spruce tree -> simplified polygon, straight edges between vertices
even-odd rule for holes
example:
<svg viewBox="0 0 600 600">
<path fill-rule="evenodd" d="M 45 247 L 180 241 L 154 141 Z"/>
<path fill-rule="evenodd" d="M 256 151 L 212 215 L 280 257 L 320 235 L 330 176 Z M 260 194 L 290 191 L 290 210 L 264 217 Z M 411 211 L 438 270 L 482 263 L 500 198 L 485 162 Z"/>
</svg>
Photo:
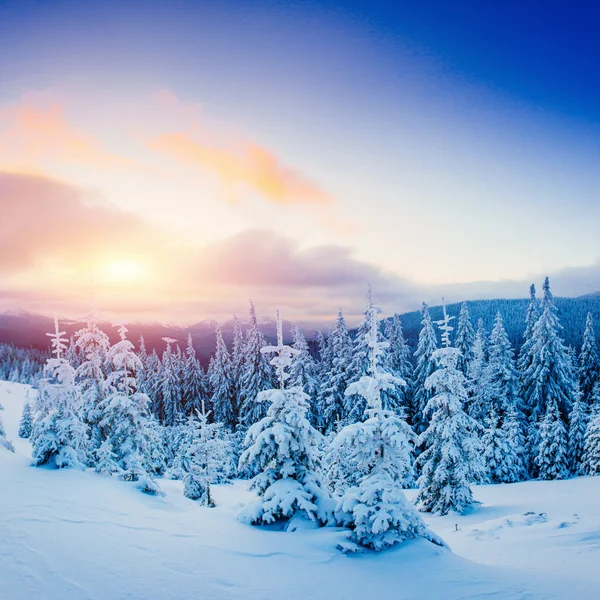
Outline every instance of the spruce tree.
<svg viewBox="0 0 600 600">
<path fill-rule="evenodd" d="M 18 434 L 20 438 L 25 439 L 29 439 L 32 433 L 33 425 L 33 417 L 32 408 L 30 402 L 26 401 L 23 408 L 22 414 L 19 425 Z"/>
<path fill-rule="evenodd" d="M 475 340 L 475 333 L 471 321 L 468 305 L 465 301 L 461 307 L 457 327 L 457 332 L 455 346 L 461 351 L 461 357 L 458 363 L 458 367 L 464 375 L 467 375 L 467 368 L 473 357 L 473 348 Z"/>
<path fill-rule="evenodd" d="M 104 438 L 98 424 L 102 418 L 100 406 L 105 397 L 106 389 L 105 357 L 110 345 L 109 337 L 99 328 L 97 322 L 100 316 L 94 306 L 85 318 L 86 326 L 76 332 L 74 338 L 81 360 L 75 372 L 75 379 L 78 393 L 81 397 L 83 405 L 82 410 L 83 420 L 89 426 L 90 443 L 92 452 L 99 447 Z"/>
<path fill-rule="evenodd" d="M 292 326 L 292 347 L 298 351 L 291 367 L 289 383 L 290 387 L 300 387 L 311 399 L 308 416 L 309 420 L 313 426 L 317 427 L 320 421 L 319 408 L 317 402 L 317 396 L 319 387 L 318 378 L 317 366 L 316 362 L 310 353 L 309 347 L 304 335 L 298 326 L 294 324 Z"/>
<path fill-rule="evenodd" d="M 426 390 L 435 390 L 435 395 L 428 401 L 425 411 L 430 420 L 428 428 L 419 437 L 419 445 L 425 449 L 416 461 L 422 472 L 418 480 L 419 491 L 416 500 L 421 510 L 444 515 L 451 510 L 461 513 L 474 503 L 470 485 L 482 478 L 484 466 L 481 456 L 482 448 L 477 436 L 480 430 L 479 424 L 462 410 L 467 397 L 464 375 L 457 368 L 460 350 L 450 347 L 450 333 L 452 328 L 444 304 L 443 308 L 444 318 L 439 322 L 443 347 L 433 353 L 433 358 L 437 368 L 425 381 Z"/>
<path fill-rule="evenodd" d="M 536 295 L 536 289 L 534 284 L 530 285 L 530 299 L 526 317 L 525 330 L 523 336 L 523 343 L 520 350 L 517 363 L 517 367 L 522 376 L 526 373 L 531 363 L 531 352 L 533 341 L 533 331 L 538 319 L 540 315 L 540 305 Z M 524 393 L 523 386 L 521 392 L 522 397 Z M 522 386 L 526 385 L 525 381 L 522 381 Z"/>
<path fill-rule="evenodd" d="M 41 383 L 36 410 L 36 418 L 31 436 L 33 465 L 37 466 L 50 465 L 56 468 L 84 468 L 88 458 L 87 426 L 82 419 L 82 399 L 75 385 L 75 372 L 63 356 L 67 347 L 65 333 L 59 329 L 58 320 L 55 318 L 55 332 L 47 334 L 51 339 L 53 356 L 47 360 L 45 372 L 47 376 Z"/>
<path fill-rule="evenodd" d="M 539 424 L 539 429 L 537 451 L 534 461 L 538 477 L 542 479 L 563 479 L 569 476 L 568 461 L 567 429 L 560 414 L 558 403 L 555 397 L 551 396 L 546 403 L 546 412 Z"/>
<path fill-rule="evenodd" d="M 581 351 L 579 359 L 579 375 L 580 389 L 583 401 L 588 407 L 592 404 L 594 386 L 600 379 L 600 361 L 598 353 L 592 315 L 588 312 Z"/>
<path fill-rule="evenodd" d="M 242 380 L 245 367 L 245 346 L 244 337 L 241 324 L 237 316 L 234 316 L 233 323 L 233 334 L 231 358 L 231 376 L 233 384 L 234 394 L 234 406 L 238 407 L 241 406 L 243 385 Z"/>
<path fill-rule="evenodd" d="M 186 354 L 184 365 L 182 386 L 183 388 L 184 412 L 189 415 L 194 413 L 199 410 L 208 399 L 208 394 L 206 384 L 206 376 L 203 368 L 196 356 L 191 333 L 189 334 L 187 343 Z"/>
<path fill-rule="evenodd" d="M 384 337 L 390 345 L 383 359 L 383 369 L 406 382 L 405 386 L 397 387 L 393 390 L 382 393 L 383 408 L 393 411 L 407 419 L 411 417 L 412 401 L 412 382 L 414 369 L 411 360 L 411 353 L 404 335 L 399 315 L 395 314 L 392 318 L 386 321 L 384 329 Z"/>
<path fill-rule="evenodd" d="M 578 389 L 575 398 L 569 420 L 568 443 L 568 459 L 569 469 L 572 474 L 577 475 L 583 474 L 582 469 L 582 459 L 585 448 L 585 439 L 589 416 L 590 409 L 588 404 L 583 398 L 582 392 Z"/>
<path fill-rule="evenodd" d="M 267 415 L 249 428 L 246 438 L 247 449 L 240 458 L 240 469 L 257 469 L 261 472 L 253 478 L 251 486 L 257 492 L 259 499 L 242 513 L 241 519 L 254 524 L 266 524 L 281 520 L 288 520 L 298 512 L 302 513 L 319 524 L 324 524 L 330 519 L 331 501 L 321 481 L 318 447 L 321 436 L 310 424 L 306 416 L 310 399 L 300 388 L 288 388 L 289 372 L 298 351 L 283 344 L 282 326 L 279 310 L 277 316 L 277 346 L 267 346 L 262 349 L 263 354 L 271 353 L 276 355 L 271 362 L 276 371 L 279 382 L 279 388 L 261 391 L 255 401 L 260 403 L 265 402 L 269 405 Z"/>
<path fill-rule="evenodd" d="M 382 310 L 378 307 L 374 306 L 370 286 L 366 298 L 366 303 L 363 315 L 363 319 L 358 327 L 356 336 L 353 341 L 352 356 L 351 362 L 349 368 L 351 375 L 350 383 L 358 381 L 369 373 L 370 365 L 370 352 L 369 341 L 371 336 L 373 315 L 374 313 L 379 314 Z M 362 421 L 366 418 L 367 401 L 361 394 L 345 394 L 345 425 Z M 377 329 L 377 336 L 379 341 L 383 341 L 381 334 Z"/>
<path fill-rule="evenodd" d="M 552 473 L 562 477 L 566 469 L 566 425 L 576 391 L 576 383 L 572 360 L 560 336 L 561 327 L 547 277 L 544 283 L 544 294 L 541 306 L 542 312 L 533 329 L 531 340 L 529 366 L 522 377 L 525 405 L 530 415 L 529 450 L 533 460 L 534 475 L 538 473 L 544 478 L 548 478 Z M 553 466 L 548 465 L 549 456 L 554 456 L 562 462 L 563 443 L 565 455 L 564 462 Z M 544 448 L 541 454 L 538 446 L 543 443 Z M 557 415 L 561 424 L 554 422 Z"/>
<path fill-rule="evenodd" d="M 259 329 L 254 303 L 250 302 L 250 320 L 244 343 L 244 368 L 241 383 L 241 392 L 240 421 L 246 428 L 259 421 L 266 415 L 267 406 L 256 401 L 258 393 L 273 386 L 273 371 L 261 350 L 266 344 L 265 337 Z"/>
<path fill-rule="evenodd" d="M 415 354 L 417 362 L 414 377 L 414 394 L 413 427 L 417 434 L 422 433 L 427 427 L 428 423 L 425 408 L 433 395 L 432 390 L 426 387 L 425 382 L 431 375 L 435 371 L 436 367 L 433 357 L 434 352 L 438 349 L 437 337 L 432 323 L 427 304 L 423 303 L 422 308 L 422 328 L 419 335 L 417 348 Z"/>
<path fill-rule="evenodd" d="M 379 551 L 408 539 L 423 538 L 442 544 L 427 528 L 415 509 L 407 500 L 402 489 L 408 473 L 412 472 L 411 447 L 415 436 L 405 421 L 391 411 L 383 409 L 381 393 L 397 386 L 402 386 L 406 382 L 379 368 L 388 342 L 380 342 L 377 321 L 377 309 L 371 308 L 370 329 L 367 341 L 370 352 L 368 373 L 355 382 L 351 383 L 347 390 L 348 395 L 360 394 L 367 402 L 367 420 L 346 426 L 336 437 L 332 450 L 344 449 L 349 463 L 355 475 L 355 484 L 347 488 L 338 504 L 336 515 L 338 522 L 352 530 L 351 541 L 363 546 Z"/>
<path fill-rule="evenodd" d="M 489 411 L 488 400 L 488 388 L 486 380 L 487 368 L 487 338 L 482 319 L 479 319 L 478 326 L 473 347 L 472 358 L 467 367 L 467 376 L 466 387 L 468 394 L 466 409 L 467 414 L 473 418 L 482 426 Z"/>
<path fill-rule="evenodd" d="M 208 375 L 209 387 L 211 395 L 211 404 L 213 411 L 215 421 L 222 424 L 230 429 L 234 428 L 237 422 L 235 399 L 235 389 L 231 374 L 231 359 L 222 335 L 221 328 L 217 323 L 215 327 L 216 339 L 216 348 L 214 356 L 211 358 L 208 371 Z"/>
<path fill-rule="evenodd" d="M 584 452 L 582 457 L 581 470 L 584 475 L 600 475 L 600 381 L 594 385 L 591 412 L 585 435 Z"/>
<path fill-rule="evenodd" d="M 139 489 L 148 494 L 157 494 L 161 491 L 149 473 L 147 467 L 148 443 L 148 396 L 138 390 L 137 373 L 141 368 L 141 361 L 134 351 L 134 346 L 127 338 L 127 327 L 122 323 L 119 327 L 119 341 L 109 349 L 106 360 L 110 368 L 110 374 L 107 381 L 108 393 L 101 406 L 103 417 L 100 423 L 108 442 L 97 454 L 97 458 L 107 465 L 104 469 L 110 471 L 113 467 L 112 460 L 117 467 L 119 476 L 124 480 L 136 482 Z"/>
<path fill-rule="evenodd" d="M 177 340 L 167 337 L 163 338 L 166 344 L 166 347 L 163 353 L 160 367 L 158 384 L 162 403 L 162 408 L 161 412 L 163 416 L 164 424 L 168 426 L 175 426 L 182 411 L 181 398 L 180 376 L 177 355 L 173 351 L 172 346 Z"/>
<path fill-rule="evenodd" d="M 0 417 L 0 446 L 1 446 L 10 451 L 13 452 L 15 451 L 14 447 L 8 439 L 6 435 L 6 432 L 1 415 Z M 0 410 L 4 408 L 0 405 Z"/>
<path fill-rule="evenodd" d="M 331 367 L 326 380 L 322 381 L 322 400 L 323 428 L 326 434 L 336 430 L 339 424 L 345 421 L 346 415 L 345 391 L 349 384 L 353 375 L 350 369 L 352 358 L 352 343 L 341 308 L 327 341 L 328 351 Z"/>
</svg>

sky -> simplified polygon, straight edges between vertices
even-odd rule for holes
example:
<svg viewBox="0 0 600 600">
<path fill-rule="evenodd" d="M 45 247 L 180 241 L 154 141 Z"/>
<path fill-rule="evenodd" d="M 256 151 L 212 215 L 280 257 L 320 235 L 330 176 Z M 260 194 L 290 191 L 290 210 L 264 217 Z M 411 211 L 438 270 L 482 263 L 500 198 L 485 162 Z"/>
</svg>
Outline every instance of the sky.
<svg viewBox="0 0 600 600">
<path fill-rule="evenodd" d="M 0 308 L 75 315 L 86 311 L 91 290 L 104 312 L 121 318 L 188 323 L 245 312 L 249 298 L 265 316 L 281 308 L 286 318 L 315 322 L 328 319 L 342 306 L 351 319 L 359 316 L 368 284 L 386 314 L 417 309 L 422 300 L 434 303 L 478 298 L 527 296 L 528 284 L 550 274 L 556 294 L 577 295 L 600 291 L 600 39 L 596 32 L 600 9 L 594 2 L 434 0 L 415 2 L 218 1 L 116 2 L 0 0 Z"/>
</svg>

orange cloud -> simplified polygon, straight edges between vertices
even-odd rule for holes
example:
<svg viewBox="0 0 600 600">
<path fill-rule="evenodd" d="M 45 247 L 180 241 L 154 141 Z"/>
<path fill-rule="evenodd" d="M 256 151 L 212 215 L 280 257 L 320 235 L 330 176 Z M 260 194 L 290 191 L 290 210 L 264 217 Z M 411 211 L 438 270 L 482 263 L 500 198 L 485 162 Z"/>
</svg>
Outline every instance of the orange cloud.
<svg viewBox="0 0 600 600">
<path fill-rule="evenodd" d="M 132 165 L 130 160 L 105 150 L 100 142 L 90 135 L 82 132 L 68 120 L 62 107 L 55 103 L 48 107 L 39 107 L 27 102 L 21 105 L 0 107 L 0 161 L 8 163 L 14 170 L 35 167 L 48 160 L 63 160 L 73 163 L 90 165 L 105 169 L 112 169 Z"/>
<path fill-rule="evenodd" d="M 276 204 L 293 204 L 302 203 L 329 204 L 332 200 L 330 196 L 318 186 L 293 169 L 284 165 L 271 151 L 251 141 L 237 141 L 231 149 L 198 142 L 186 133 L 168 133 L 154 138 L 148 143 L 148 147 L 186 165 L 195 165 L 215 175 L 228 194 L 234 194 L 237 189 L 242 188 L 259 194 L 267 200 Z"/>
</svg>

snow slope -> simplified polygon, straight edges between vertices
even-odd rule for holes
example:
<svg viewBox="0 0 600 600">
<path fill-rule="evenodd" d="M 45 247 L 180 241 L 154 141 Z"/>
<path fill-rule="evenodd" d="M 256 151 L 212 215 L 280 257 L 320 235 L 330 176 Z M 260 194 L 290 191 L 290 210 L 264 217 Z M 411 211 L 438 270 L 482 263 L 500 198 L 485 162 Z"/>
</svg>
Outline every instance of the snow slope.
<svg viewBox="0 0 600 600">
<path fill-rule="evenodd" d="M 256 528 L 238 523 L 236 516 L 242 506 L 253 498 L 244 481 L 215 489 L 217 509 L 202 508 L 182 496 L 180 482 L 161 481 L 166 498 L 146 497 L 129 484 L 90 472 L 56 471 L 29 467 L 30 443 L 17 438 L 18 421 L 28 387 L 1 382 L 0 401 L 6 409 L 1 413 L 16 454 L 0 449 L 0 600 L 121 600 L 254 599 L 259 600 L 336 599 L 453 599 L 596 598 L 600 587 L 600 573 L 596 567 L 600 554 L 600 478 L 581 478 L 563 482 L 531 482 L 523 484 L 477 487 L 474 495 L 484 503 L 466 516 L 428 517 L 429 525 L 446 540 L 455 553 L 424 541 L 408 543 L 380 554 L 342 555 L 334 548 L 345 532 L 333 529 L 307 529 L 290 533 Z"/>
</svg>

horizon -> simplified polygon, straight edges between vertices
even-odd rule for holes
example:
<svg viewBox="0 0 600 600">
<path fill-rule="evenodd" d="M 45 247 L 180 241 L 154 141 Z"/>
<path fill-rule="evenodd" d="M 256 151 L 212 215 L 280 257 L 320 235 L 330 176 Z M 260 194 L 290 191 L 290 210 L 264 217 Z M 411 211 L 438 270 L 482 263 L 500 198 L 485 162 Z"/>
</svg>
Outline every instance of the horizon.
<svg viewBox="0 0 600 600">
<path fill-rule="evenodd" d="M 417 309 L 421 302 L 525 297 L 529 283 L 550 275 L 556 295 L 574 297 L 600 291 L 599 189 L 600 82 L 594 58 L 600 50 L 593 24 L 597 9 L 586 4 L 566 14 L 554 3 L 546 4 L 542 20 L 534 6 L 515 2 L 484 6 L 470 0 L 451 7 L 433 0 L 421 4 L 353 1 L 292 3 L 175 1 L 167 6 L 151 2 L 81 4 L 70 0 L 49 4 L 28 0 L 0 6 L 0 212 L 1 310 L 22 309 L 43 314 L 83 314 L 89 305 L 90 271 L 98 303 L 110 317 L 142 322 L 192 323 L 245 311 L 245 298 L 253 298 L 265 317 L 280 308 L 288 320 L 323 323 L 341 306 L 358 319 L 368 283 L 385 315 Z"/>
</svg>

